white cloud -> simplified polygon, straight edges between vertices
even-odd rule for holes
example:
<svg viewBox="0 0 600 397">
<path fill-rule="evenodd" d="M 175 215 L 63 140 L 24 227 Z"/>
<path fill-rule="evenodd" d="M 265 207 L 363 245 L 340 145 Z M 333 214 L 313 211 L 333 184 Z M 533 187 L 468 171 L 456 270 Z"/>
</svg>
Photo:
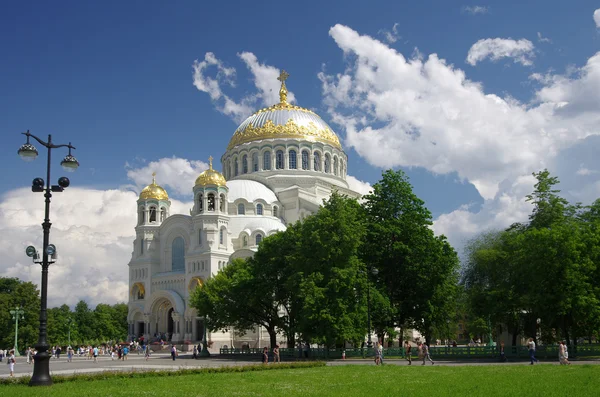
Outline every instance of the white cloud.
<svg viewBox="0 0 600 397">
<path fill-rule="evenodd" d="M 463 13 L 467 13 L 472 15 L 485 14 L 489 13 L 489 8 L 485 6 L 473 5 L 475 6 L 464 6 L 462 9 Z"/>
<path fill-rule="evenodd" d="M 538 41 L 540 42 L 551 43 L 552 43 L 552 40 L 548 38 L 542 36 L 541 32 L 537 32 Z"/>
<path fill-rule="evenodd" d="M 596 27 L 600 28 L 600 9 L 596 9 L 593 14 L 593 18 L 596 25 Z"/>
<path fill-rule="evenodd" d="M 598 173 L 600 171 L 594 170 L 590 170 L 592 169 L 585 168 L 583 164 L 581 164 L 579 169 L 576 171 L 576 175 L 582 176 L 586 176 Z"/>
<path fill-rule="evenodd" d="M 378 32 L 383 35 L 385 39 L 388 43 L 392 44 L 399 40 L 401 37 L 398 32 L 398 29 L 399 23 L 394 23 L 394 24 L 391 30 L 382 29 Z"/>
<path fill-rule="evenodd" d="M 353 176 L 347 174 L 346 181 L 348 184 L 350 189 L 359 193 L 363 195 L 369 194 L 372 190 L 372 185 L 368 182 L 362 181 Z"/>
<path fill-rule="evenodd" d="M 140 168 L 127 167 L 127 177 L 133 182 L 135 186 L 134 190 L 138 193 L 146 186 L 152 182 L 152 173 L 156 172 L 156 183 L 166 189 L 169 194 L 174 193 L 178 195 L 185 196 L 191 195 L 195 180 L 202 171 L 208 169 L 208 163 L 173 157 L 171 158 L 164 158 L 151 162 Z M 219 169 L 215 162 L 214 167 Z"/>
<path fill-rule="evenodd" d="M 235 86 L 235 78 L 237 71 L 233 68 L 226 68 L 222 61 L 216 58 L 213 53 L 207 52 L 203 61 L 196 60 L 193 65 L 193 84 L 198 90 L 208 94 L 218 110 L 239 123 L 249 116 L 260 103 L 264 106 L 270 106 L 279 102 L 279 93 L 280 83 L 277 79 L 280 70 L 272 66 L 260 63 L 255 55 L 250 52 L 243 52 L 236 55 L 243 61 L 251 73 L 253 82 L 258 92 L 246 95 L 238 101 L 223 93 L 223 85 Z M 288 102 L 295 102 L 295 97 L 293 91 L 288 91 Z M 208 74 L 210 67 L 216 68 L 216 75 L 212 78 Z"/>
<path fill-rule="evenodd" d="M 532 58 L 534 57 L 534 46 L 532 42 L 526 39 L 515 40 L 511 39 L 493 38 L 482 39 L 473 44 L 469 50 L 466 62 L 474 66 L 479 62 L 488 58 L 492 61 L 497 61 L 503 58 L 512 58 L 515 63 L 519 63 L 526 66 L 533 64 Z"/>
</svg>

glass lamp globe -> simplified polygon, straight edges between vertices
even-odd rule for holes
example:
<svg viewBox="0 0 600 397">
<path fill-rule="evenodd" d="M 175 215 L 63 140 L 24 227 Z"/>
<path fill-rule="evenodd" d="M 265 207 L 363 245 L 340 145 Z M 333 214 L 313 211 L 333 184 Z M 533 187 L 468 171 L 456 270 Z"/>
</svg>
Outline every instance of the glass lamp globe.
<svg viewBox="0 0 600 397">
<path fill-rule="evenodd" d="M 38 155 L 38 153 L 37 149 L 33 145 L 29 143 L 25 143 L 19 148 L 18 153 L 21 158 L 25 161 L 29 162 L 35 160 Z"/>
<path fill-rule="evenodd" d="M 69 172 L 73 172 L 79 167 L 79 163 L 75 157 L 69 154 L 61 161 L 61 165 L 65 171 Z"/>
</svg>

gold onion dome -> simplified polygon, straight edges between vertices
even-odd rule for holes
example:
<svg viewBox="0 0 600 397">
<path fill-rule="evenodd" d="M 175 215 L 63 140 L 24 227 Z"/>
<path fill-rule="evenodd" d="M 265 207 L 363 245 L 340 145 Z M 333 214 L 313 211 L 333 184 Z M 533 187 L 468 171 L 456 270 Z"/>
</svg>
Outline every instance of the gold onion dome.
<svg viewBox="0 0 600 397">
<path fill-rule="evenodd" d="M 155 179 L 156 173 L 152 173 L 153 178 L 152 183 L 143 189 L 140 194 L 139 199 L 145 200 L 149 199 L 164 200 L 168 200 L 168 195 L 165 189 L 160 186 L 156 184 Z"/>
<path fill-rule="evenodd" d="M 228 145 L 228 150 L 241 144 L 267 139 L 292 138 L 325 143 L 341 149 L 341 145 L 338 137 L 327 124 L 315 113 L 308 109 L 287 103 L 287 96 L 288 92 L 284 81 L 290 76 L 283 69 L 278 78 L 281 83 L 279 103 L 269 107 L 261 109 L 242 122 L 235 132 Z"/>
<path fill-rule="evenodd" d="M 212 164 L 212 159 L 213 161 L 212 155 L 209 159 L 209 169 L 201 173 L 198 177 L 195 182 L 195 186 L 201 186 L 214 185 L 223 187 L 226 186 L 226 180 L 224 176 L 219 172 L 213 169 Z"/>
</svg>

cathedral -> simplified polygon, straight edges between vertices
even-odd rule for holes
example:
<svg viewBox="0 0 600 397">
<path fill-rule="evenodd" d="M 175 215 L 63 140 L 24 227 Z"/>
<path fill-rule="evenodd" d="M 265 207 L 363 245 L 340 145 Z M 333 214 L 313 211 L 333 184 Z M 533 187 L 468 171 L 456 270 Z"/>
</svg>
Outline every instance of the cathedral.
<svg viewBox="0 0 600 397">
<path fill-rule="evenodd" d="M 174 343 L 196 344 L 204 339 L 204 321 L 189 304 L 189 297 L 194 288 L 201 288 L 204 282 L 225 267 L 232 259 L 252 257 L 264 237 L 286 229 L 286 223 L 293 223 L 315 212 L 334 190 L 350 197 L 360 197 L 347 185 L 347 159 L 339 139 L 326 122 L 311 110 L 288 103 L 286 83 L 287 73 L 283 70 L 278 78 L 281 82 L 280 102 L 256 112 L 241 123 L 234 133 L 221 160 L 222 173 L 214 169 L 213 159 L 209 157 L 209 168 L 198 176 L 192 188 L 194 203 L 188 214 L 171 214 L 168 192 L 154 181 L 142 190 L 137 201 L 137 224 L 132 257 L 129 263 L 129 305 L 128 320 L 130 337 L 152 342 L 162 339 Z M 259 328 L 240 336 L 234 332 L 206 332 L 206 339 L 211 348 L 251 346 L 260 347 L 268 344 L 268 335 Z"/>
</svg>

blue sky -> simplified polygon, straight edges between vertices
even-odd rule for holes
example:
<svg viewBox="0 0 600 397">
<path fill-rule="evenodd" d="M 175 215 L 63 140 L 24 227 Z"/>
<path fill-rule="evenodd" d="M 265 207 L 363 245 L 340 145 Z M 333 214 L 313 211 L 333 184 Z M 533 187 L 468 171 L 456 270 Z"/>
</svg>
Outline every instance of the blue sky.
<svg viewBox="0 0 600 397">
<path fill-rule="evenodd" d="M 287 85 L 299 105 L 316 110 L 341 137 L 350 160 L 348 173 L 362 181 L 375 183 L 386 166 L 403 168 L 439 223 L 435 231 L 448 234 L 460 228 L 453 241 L 458 245 L 475 232 L 509 223 L 512 217 L 526 217 L 527 207 L 517 203 L 532 185 L 526 176 L 546 165 L 562 178 L 572 199 L 588 201 L 600 195 L 594 149 L 600 147 L 593 124 L 598 100 L 592 93 L 575 100 L 577 87 L 592 87 L 600 80 L 580 78 L 591 71 L 582 69 L 597 52 L 600 38 L 593 16 L 597 4 L 590 1 L 480 1 L 476 2 L 432 1 L 347 1 L 292 2 L 105 1 L 5 2 L 0 13 L 0 128 L 3 140 L 0 151 L 2 210 L 7 218 L 14 198 L 34 177 L 43 175 L 45 153 L 35 163 L 25 164 L 15 155 L 26 130 L 45 138 L 50 132 L 57 143 L 73 142 L 82 168 L 69 177 L 80 194 L 139 188 L 149 176 L 151 162 L 172 157 L 195 163 L 191 170 L 201 169 L 210 154 L 219 159 L 238 124 L 222 111 L 222 99 L 215 100 L 194 86 L 193 65 L 211 51 L 224 67 L 236 69 L 233 80 L 219 78 L 215 67 L 207 68 L 204 74 L 218 80 L 222 93 L 235 101 L 258 95 L 251 106 L 262 107 L 256 76 L 238 54 L 251 53 L 263 67 L 285 68 L 291 75 Z M 557 138 L 543 147 L 548 156 L 536 150 L 537 143 L 520 130 L 502 137 L 504 129 L 473 131 L 483 125 L 499 125 L 496 112 L 475 107 L 464 123 L 455 123 L 469 108 L 458 110 L 452 106 L 479 93 L 473 104 L 492 94 L 509 104 L 509 122 L 540 125 L 540 130 L 553 125 L 576 125 L 577 135 Z M 399 99 L 397 115 L 359 89 L 365 82 L 358 71 L 365 63 L 377 64 L 371 83 L 377 93 L 386 94 L 386 78 L 398 86 L 387 94 L 413 90 L 430 105 L 448 93 L 448 98 L 432 107 L 447 113 L 453 131 L 465 133 L 458 139 L 477 148 L 482 158 L 464 153 L 451 136 L 436 136 L 445 122 L 427 123 L 432 113 L 421 105 L 413 110 Z M 437 151 L 407 143 L 395 150 L 381 152 L 388 162 L 377 161 L 377 149 L 366 145 L 367 128 L 378 129 L 383 141 L 396 142 L 395 129 L 413 128 L 421 139 L 427 136 Z M 412 65 L 420 58 L 425 65 L 433 53 L 446 64 L 425 66 L 418 75 L 429 75 L 414 88 L 402 73 L 382 75 L 386 61 L 394 57 L 393 49 Z M 557 118 L 559 111 L 541 116 L 521 114 L 541 104 L 572 102 L 576 116 Z M 350 78 L 355 92 L 342 99 L 333 93 L 339 74 Z M 465 76 L 454 88 L 440 89 L 447 77 L 432 78 L 438 71 L 442 77 L 448 70 Z M 53 180 L 62 175 L 58 162 L 67 152 L 55 151 Z M 172 196 L 184 203 L 190 198 L 163 180 Z M 355 33 L 370 43 L 363 49 L 347 38 Z M 353 136 L 348 130 L 360 115 L 367 119 Z M 475 52 L 474 44 L 489 38 L 503 41 L 482 43 Z M 381 42 L 383 50 L 375 51 L 372 39 Z M 498 162 L 484 160 L 503 152 Z M 471 50 L 476 64 L 466 62 Z M 525 147 L 522 157 L 510 157 Z M 540 117 L 547 117 L 545 124 L 535 124 Z M 549 132 L 551 137 L 562 135 L 563 131 Z"/>
</svg>

